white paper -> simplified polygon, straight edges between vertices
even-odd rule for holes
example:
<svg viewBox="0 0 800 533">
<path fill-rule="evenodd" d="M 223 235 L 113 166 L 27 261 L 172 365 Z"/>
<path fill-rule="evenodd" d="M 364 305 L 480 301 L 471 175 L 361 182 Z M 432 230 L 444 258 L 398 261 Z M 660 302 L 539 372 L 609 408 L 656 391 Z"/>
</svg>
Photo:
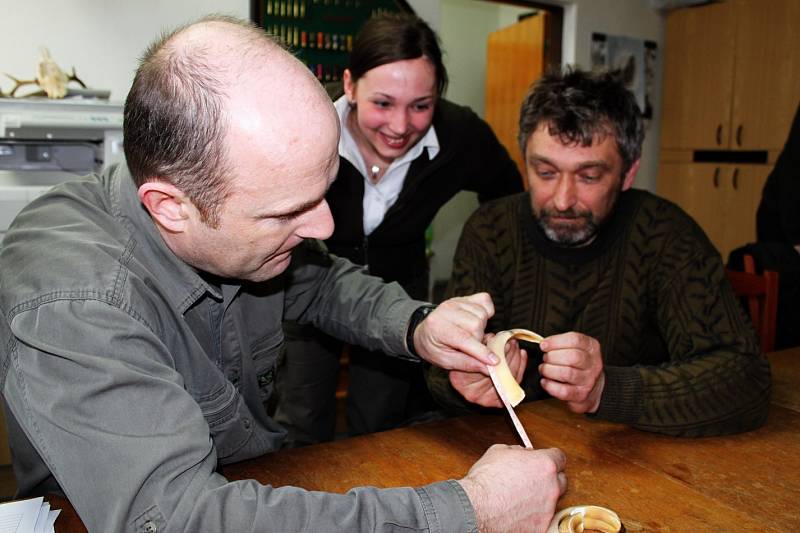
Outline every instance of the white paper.
<svg viewBox="0 0 800 533">
<path fill-rule="evenodd" d="M 0 533 L 54 533 L 54 523 L 60 511 L 51 511 L 49 503 L 44 502 L 43 497 L 28 499 L 0 504 Z"/>
</svg>

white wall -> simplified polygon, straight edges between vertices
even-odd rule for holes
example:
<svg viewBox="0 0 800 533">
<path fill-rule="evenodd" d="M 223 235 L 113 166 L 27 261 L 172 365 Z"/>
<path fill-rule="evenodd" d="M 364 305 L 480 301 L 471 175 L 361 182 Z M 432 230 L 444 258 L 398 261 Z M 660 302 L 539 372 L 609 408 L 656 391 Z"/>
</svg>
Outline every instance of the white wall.
<svg viewBox="0 0 800 533">
<path fill-rule="evenodd" d="M 3 14 L 0 18 L 0 34 L 6 44 L 0 58 L 0 72 L 11 74 L 20 79 L 35 79 L 40 47 L 46 46 L 57 63 L 67 72 L 74 66 L 79 77 L 91 88 L 111 89 L 111 100 L 123 101 L 132 81 L 139 57 L 148 43 L 163 31 L 209 13 L 221 13 L 245 18 L 249 18 L 249 0 L 62 0 L 2 0 Z M 4 76 L 0 76 L 0 88 L 7 93 L 14 84 Z M 20 89 L 20 95 L 31 89 Z"/>
</svg>

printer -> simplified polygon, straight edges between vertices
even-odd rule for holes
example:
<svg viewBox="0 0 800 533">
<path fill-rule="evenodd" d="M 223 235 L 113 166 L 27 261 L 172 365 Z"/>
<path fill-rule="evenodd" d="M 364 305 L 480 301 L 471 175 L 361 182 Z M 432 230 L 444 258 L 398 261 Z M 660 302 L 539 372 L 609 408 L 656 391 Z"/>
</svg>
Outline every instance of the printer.
<svg viewBox="0 0 800 533">
<path fill-rule="evenodd" d="M 13 219 L 26 204 L 53 186 L 69 179 L 99 171 L 108 164 L 124 161 L 122 138 L 123 105 L 102 100 L 79 99 L 55 100 L 32 98 L 22 99 L 0 98 L 0 240 Z"/>
</svg>

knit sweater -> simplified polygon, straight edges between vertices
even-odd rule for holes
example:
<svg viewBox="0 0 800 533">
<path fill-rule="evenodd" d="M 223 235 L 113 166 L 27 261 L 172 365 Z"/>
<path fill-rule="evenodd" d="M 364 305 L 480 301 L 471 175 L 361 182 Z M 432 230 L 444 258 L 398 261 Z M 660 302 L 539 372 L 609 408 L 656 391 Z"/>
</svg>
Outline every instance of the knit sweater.
<svg viewBox="0 0 800 533">
<path fill-rule="evenodd" d="M 486 203 L 466 222 L 456 254 L 449 295 L 461 295 L 488 290 L 497 310 L 486 331 L 527 328 L 546 336 L 576 330 L 599 340 L 602 350 L 606 380 L 599 409 L 593 416 L 650 431 L 686 436 L 726 434 L 754 429 L 764 423 L 768 410 L 771 384 L 768 362 L 760 353 L 752 327 L 726 279 L 719 254 L 696 223 L 676 205 L 643 191 L 631 190 L 621 194 L 616 209 L 590 245 L 574 249 L 559 247 L 546 238 L 534 221 L 528 194 L 520 194 Z M 434 372 L 430 381 L 434 397 L 453 406 L 455 393 L 443 373 Z M 537 368 L 536 352 L 533 348 L 523 385 L 531 399 L 542 397 Z"/>
</svg>

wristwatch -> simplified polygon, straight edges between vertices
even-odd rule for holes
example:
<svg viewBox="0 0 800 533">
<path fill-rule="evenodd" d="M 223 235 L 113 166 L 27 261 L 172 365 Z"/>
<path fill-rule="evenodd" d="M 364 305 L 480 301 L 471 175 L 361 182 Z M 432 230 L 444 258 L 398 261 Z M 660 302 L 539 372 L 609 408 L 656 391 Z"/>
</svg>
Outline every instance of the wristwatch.
<svg viewBox="0 0 800 533">
<path fill-rule="evenodd" d="M 421 323 L 437 306 L 427 304 L 417 308 L 412 314 L 409 323 L 406 339 L 406 344 L 410 353 L 416 357 L 420 357 L 416 351 L 414 346 L 413 339 L 415 331 Z"/>
</svg>

